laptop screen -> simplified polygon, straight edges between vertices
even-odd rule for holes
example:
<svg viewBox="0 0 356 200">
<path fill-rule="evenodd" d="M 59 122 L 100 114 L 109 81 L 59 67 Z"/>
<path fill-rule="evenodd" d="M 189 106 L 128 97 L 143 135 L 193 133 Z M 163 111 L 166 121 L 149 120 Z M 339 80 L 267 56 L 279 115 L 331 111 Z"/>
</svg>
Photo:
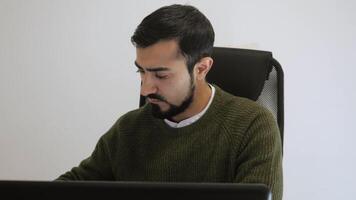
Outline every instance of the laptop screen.
<svg viewBox="0 0 356 200">
<path fill-rule="evenodd" d="M 265 185 L 259 184 L 214 183 L 177 183 L 155 182 L 123 182 L 117 181 L 113 182 L 99 181 L 0 181 L 0 192 L 4 199 L 35 199 L 39 200 L 46 199 L 107 199 L 116 199 L 145 200 L 150 199 L 159 200 L 163 199 L 174 200 L 202 199 L 207 200 L 271 200 L 271 192 Z"/>
</svg>

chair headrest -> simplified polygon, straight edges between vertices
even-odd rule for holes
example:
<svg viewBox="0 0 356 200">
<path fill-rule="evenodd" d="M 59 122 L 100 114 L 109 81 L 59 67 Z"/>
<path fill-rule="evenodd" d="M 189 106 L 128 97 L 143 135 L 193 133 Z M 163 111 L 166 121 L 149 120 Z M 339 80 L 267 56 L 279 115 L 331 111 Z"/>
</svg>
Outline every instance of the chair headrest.
<svg viewBox="0 0 356 200">
<path fill-rule="evenodd" d="M 212 57 L 214 61 L 211 69 L 207 76 L 207 82 L 215 84 L 224 90 L 234 95 L 248 98 L 252 100 L 256 101 L 262 92 L 265 81 L 272 69 L 272 53 L 267 51 L 252 50 L 246 49 L 227 48 L 219 47 L 214 47 Z"/>
</svg>

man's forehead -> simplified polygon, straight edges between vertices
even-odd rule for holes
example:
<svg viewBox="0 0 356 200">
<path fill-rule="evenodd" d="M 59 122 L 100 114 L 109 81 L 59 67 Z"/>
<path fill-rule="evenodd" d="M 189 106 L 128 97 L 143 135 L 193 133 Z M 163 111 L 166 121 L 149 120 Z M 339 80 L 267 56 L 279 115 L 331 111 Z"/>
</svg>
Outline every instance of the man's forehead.
<svg viewBox="0 0 356 200">
<path fill-rule="evenodd" d="M 184 57 L 182 55 L 179 50 L 177 42 L 174 40 L 171 40 L 167 41 L 161 41 L 154 44 L 150 46 L 143 48 L 136 48 L 136 58 L 135 65 L 140 68 L 151 68 L 164 67 L 168 67 L 170 63 L 178 61 L 185 61 Z"/>
</svg>

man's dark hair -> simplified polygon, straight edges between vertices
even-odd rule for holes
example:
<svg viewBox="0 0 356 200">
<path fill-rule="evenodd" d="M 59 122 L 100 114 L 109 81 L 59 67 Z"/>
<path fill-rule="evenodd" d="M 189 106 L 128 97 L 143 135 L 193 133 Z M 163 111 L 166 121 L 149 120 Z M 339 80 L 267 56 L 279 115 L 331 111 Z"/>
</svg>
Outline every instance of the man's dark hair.
<svg viewBox="0 0 356 200">
<path fill-rule="evenodd" d="M 209 20 L 195 7 L 187 5 L 181 5 L 173 4 L 175 5 L 165 6 L 160 8 L 143 19 L 136 29 L 133 36 L 131 38 L 131 42 L 138 48 L 144 48 L 154 44 L 162 40 L 168 40 L 175 39 L 178 43 L 180 53 L 185 57 L 189 73 L 193 71 L 194 66 L 201 58 L 211 56 L 214 42 L 214 30 Z"/>
</svg>

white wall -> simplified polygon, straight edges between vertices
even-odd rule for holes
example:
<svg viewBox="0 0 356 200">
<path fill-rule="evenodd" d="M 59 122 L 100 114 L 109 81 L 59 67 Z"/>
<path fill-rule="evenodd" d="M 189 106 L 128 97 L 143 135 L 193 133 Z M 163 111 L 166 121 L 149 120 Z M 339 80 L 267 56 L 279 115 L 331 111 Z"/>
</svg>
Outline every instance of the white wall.
<svg viewBox="0 0 356 200">
<path fill-rule="evenodd" d="M 275 57 L 283 66 L 285 73 L 285 133 L 284 166 L 285 186 L 284 199 L 290 200 L 311 199 L 355 199 L 355 186 L 356 152 L 354 147 L 356 114 L 355 70 L 356 64 L 356 4 L 353 0 L 247 1 L 232 0 L 228 1 L 144 1 L 134 0 L 128 1 L 46 0 L 0 0 L 0 179 L 37 180 L 51 180 L 77 164 L 91 153 L 98 138 L 124 113 L 138 106 L 139 80 L 134 68 L 135 50 L 129 40 L 132 33 L 143 17 L 159 7 L 175 2 L 195 5 L 211 20 L 216 32 L 216 46 L 226 46 L 252 48 L 272 51 Z"/>
</svg>

